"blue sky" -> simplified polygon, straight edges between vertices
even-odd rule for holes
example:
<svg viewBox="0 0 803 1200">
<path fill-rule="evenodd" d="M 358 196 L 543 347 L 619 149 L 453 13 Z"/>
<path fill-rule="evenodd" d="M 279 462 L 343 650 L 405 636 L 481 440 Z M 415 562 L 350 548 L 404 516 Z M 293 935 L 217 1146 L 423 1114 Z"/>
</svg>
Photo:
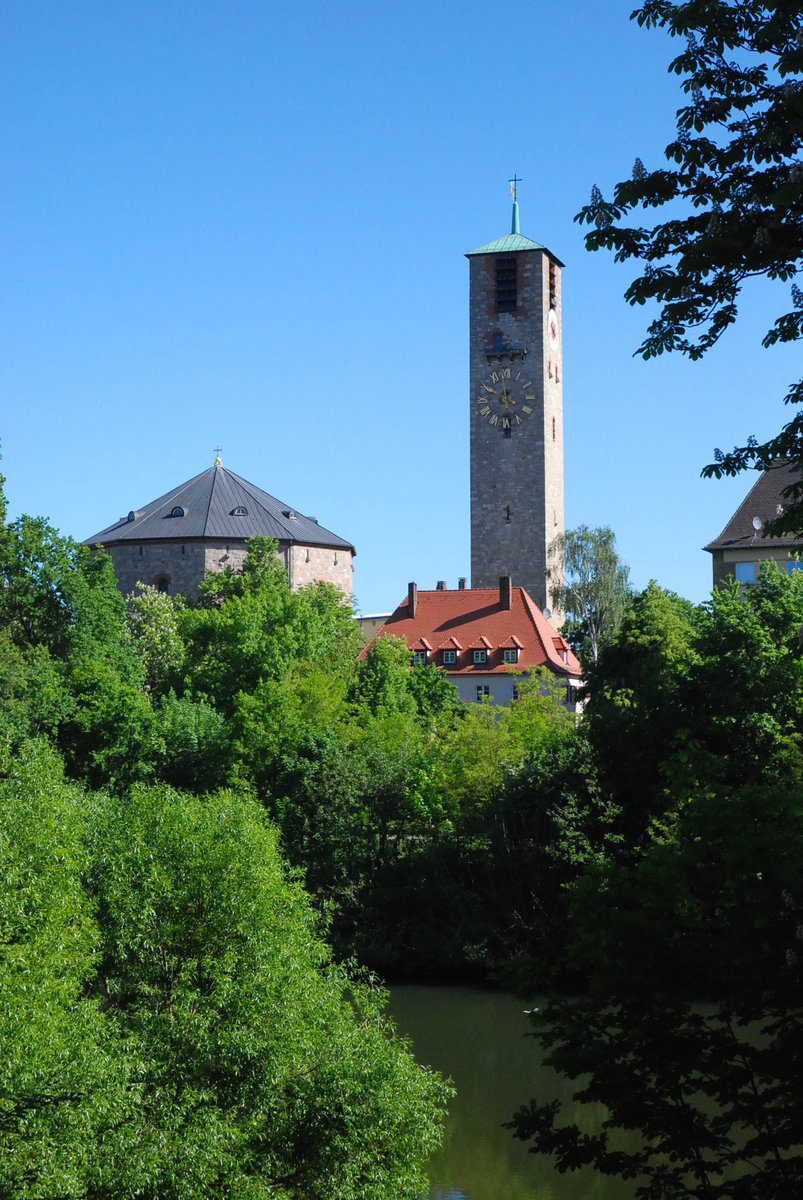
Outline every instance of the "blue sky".
<svg viewBox="0 0 803 1200">
<path fill-rule="evenodd" d="M 40 513 L 80 540 L 210 465 L 219 442 L 224 464 L 356 544 L 355 595 L 364 613 L 392 608 L 413 578 L 424 587 L 470 573 L 468 486 L 468 264 L 464 253 L 510 229 L 509 176 L 518 173 L 522 232 L 546 245 L 563 260 L 566 524 L 611 525 L 638 587 L 653 579 L 698 602 L 710 591 L 710 557 L 699 548 L 719 532 L 753 480 L 703 481 L 698 475 L 715 448 L 770 434 L 784 419 L 782 397 L 797 372 L 793 347 L 763 351 L 760 337 L 788 300 L 788 285 L 757 284 L 745 298 L 738 327 L 701 363 L 633 358 L 650 314 L 624 305 L 629 270 L 583 248 L 583 231 L 572 220 L 596 182 L 607 194 L 639 155 L 648 166 L 660 164 L 681 96 L 677 78 L 666 73 L 672 45 L 628 20 L 632 0 L 498 6 L 484 0 L 280 5 L 261 0 L 49 0 L 1 0 L 0 147 L 4 165 L 0 355 L 0 434 L 11 514 Z"/>
</svg>

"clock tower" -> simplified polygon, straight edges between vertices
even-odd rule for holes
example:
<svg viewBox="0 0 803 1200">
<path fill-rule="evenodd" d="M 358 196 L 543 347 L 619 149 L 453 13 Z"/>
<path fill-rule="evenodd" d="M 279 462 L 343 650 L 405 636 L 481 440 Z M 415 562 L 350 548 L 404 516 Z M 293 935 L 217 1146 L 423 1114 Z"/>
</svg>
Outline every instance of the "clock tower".
<svg viewBox="0 0 803 1200">
<path fill-rule="evenodd" d="M 552 607 L 548 593 L 547 568 L 561 566 L 550 555 L 550 544 L 564 529 L 561 298 L 561 261 L 542 245 L 521 235 L 514 183 L 511 233 L 468 253 L 470 265 L 470 477 L 471 499 L 471 587 L 498 587 L 500 576 L 510 576 L 514 584 L 523 586 L 541 609 Z M 553 624 L 560 624 L 564 614 L 553 612 Z"/>
</svg>

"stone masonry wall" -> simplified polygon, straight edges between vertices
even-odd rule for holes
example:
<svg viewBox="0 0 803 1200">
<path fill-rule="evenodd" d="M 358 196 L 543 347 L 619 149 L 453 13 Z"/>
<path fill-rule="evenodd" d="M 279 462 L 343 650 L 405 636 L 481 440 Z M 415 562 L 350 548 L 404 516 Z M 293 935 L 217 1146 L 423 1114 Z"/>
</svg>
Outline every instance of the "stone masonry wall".
<svg viewBox="0 0 803 1200">
<path fill-rule="evenodd" d="M 222 571 L 228 566 L 235 571 L 241 570 L 246 554 L 245 542 L 229 542 L 189 541 L 184 543 L 144 541 L 140 543 L 121 543 L 109 547 L 120 591 L 126 596 L 139 583 L 165 587 L 170 594 L 183 594 L 197 599 L 199 583 L 207 572 Z M 352 594 L 352 554 L 350 550 L 292 545 L 282 542 L 279 547 L 279 556 L 294 590 L 318 579 L 330 581 L 350 599 Z"/>
<path fill-rule="evenodd" d="M 291 586 L 294 590 L 319 580 L 333 583 L 349 600 L 352 596 L 353 580 L 352 552 L 348 549 L 316 547 L 299 545 L 292 545 L 290 553 L 289 578 Z"/>
</svg>

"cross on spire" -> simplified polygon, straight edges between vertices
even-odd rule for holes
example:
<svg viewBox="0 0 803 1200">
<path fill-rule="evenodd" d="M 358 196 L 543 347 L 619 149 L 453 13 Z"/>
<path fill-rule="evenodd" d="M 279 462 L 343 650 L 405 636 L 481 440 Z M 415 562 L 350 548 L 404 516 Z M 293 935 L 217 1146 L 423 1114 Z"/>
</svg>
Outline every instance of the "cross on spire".
<svg viewBox="0 0 803 1200">
<path fill-rule="evenodd" d="M 517 200 L 517 183 L 523 181 L 523 179 L 519 177 L 514 173 L 514 177 L 509 180 L 511 192 L 511 196 L 515 204 Z"/>
<path fill-rule="evenodd" d="M 216 454 L 215 462 L 215 466 L 223 465 L 219 456 L 222 451 L 222 446 L 221 448 L 218 444 L 215 448 L 215 456 Z"/>
</svg>

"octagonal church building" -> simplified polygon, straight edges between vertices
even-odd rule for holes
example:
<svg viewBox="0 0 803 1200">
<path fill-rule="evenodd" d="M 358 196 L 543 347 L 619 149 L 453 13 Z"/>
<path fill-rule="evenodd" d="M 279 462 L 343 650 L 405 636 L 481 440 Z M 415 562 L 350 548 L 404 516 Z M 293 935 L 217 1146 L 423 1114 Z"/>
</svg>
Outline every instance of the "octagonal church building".
<svg viewBox="0 0 803 1200">
<path fill-rule="evenodd" d="M 85 546 L 101 546 L 110 554 L 120 590 L 127 595 L 139 582 L 157 587 L 160 591 L 197 598 L 199 584 L 208 572 L 241 569 L 247 552 L 246 539 L 259 535 L 275 539 L 292 590 L 318 580 L 332 583 L 351 599 L 354 545 L 320 525 L 315 517 L 306 516 L 229 470 L 216 458 L 213 466 L 124 517 L 84 541 Z"/>
</svg>

